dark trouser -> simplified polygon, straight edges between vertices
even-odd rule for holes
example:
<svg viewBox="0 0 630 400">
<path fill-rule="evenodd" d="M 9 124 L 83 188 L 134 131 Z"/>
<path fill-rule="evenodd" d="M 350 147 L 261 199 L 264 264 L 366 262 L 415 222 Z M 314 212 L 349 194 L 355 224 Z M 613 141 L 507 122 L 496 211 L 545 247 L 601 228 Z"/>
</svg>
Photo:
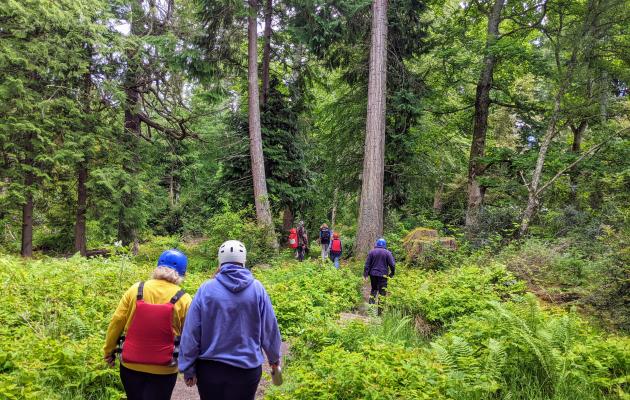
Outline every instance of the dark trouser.
<svg viewBox="0 0 630 400">
<path fill-rule="evenodd" d="M 370 304 L 374 304 L 375 301 L 378 295 L 385 296 L 386 292 L 387 283 L 388 279 L 384 277 L 380 276 L 374 276 L 370 275 L 371 289 Z"/>
<path fill-rule="evenodd" d="M 177 378 L 177 373 L 164 375 L 141 372 L 129 369 L 120 364 L 120 375 L 128 400 L 170 400 Z"/>
<path fill-rule="evenodd" d="M 297 251 L 297 257 L 300 262 L 301 262 L 304 260 L 306 249 L 304 246 L 298 246 Z"/>
<path fill-rule="evenodd" d="M 262 372 L 262 366 L 250 369 L 245 369 L 232 366 L 221 362 L 205 360 L 197 360 L 196 367 L 197 385 L 201 400 L 253 400 L 255 396 Z"/>
</svg>

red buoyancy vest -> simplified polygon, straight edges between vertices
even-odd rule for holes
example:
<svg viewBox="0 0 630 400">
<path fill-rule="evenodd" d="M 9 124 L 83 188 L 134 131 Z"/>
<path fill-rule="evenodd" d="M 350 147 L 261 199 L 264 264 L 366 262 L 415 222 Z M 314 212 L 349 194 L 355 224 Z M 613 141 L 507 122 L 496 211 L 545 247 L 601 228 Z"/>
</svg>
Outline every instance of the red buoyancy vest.
<svg viewBox="0 0 630 400">
<path fill-rule="evenodd" d="M 289 247 L 293 249 L 296 249 L 298 246 L 298 240 L 297 233 L 295 229 L 293 229 L 290 231 L 289 240 Z"/>
<path fill-rule="evenodd" d="M 342 247 L 340 239 L 333 239 L 331 245 L 331 251 L 334 252 L 340 252 L 342 251 Z"/>
<path fill-rule="evenodd" d="M 150 304 L 143 301 L 143 290 L 144 282 L 139 283 L 135 313 L 125 338 L 122 349 L 122 361 L 126 363 L 132 363 L 167 366 L 174 365 L 175 338 L 172 326 L 174 305 L 183 295 L 185 291 L 181 290 L 166 304 Z"/>
</svg>

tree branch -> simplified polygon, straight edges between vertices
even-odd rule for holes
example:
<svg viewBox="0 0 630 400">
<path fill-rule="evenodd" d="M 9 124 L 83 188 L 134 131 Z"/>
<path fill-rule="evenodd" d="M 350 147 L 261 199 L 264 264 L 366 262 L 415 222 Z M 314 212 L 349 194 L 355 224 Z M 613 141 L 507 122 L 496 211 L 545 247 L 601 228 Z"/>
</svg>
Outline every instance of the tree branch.
<svg viewBox="0 0 630 400">
<path fill-rule="evenodd" d="M 607 139 L 597 145 L 592 147 L 587 151 L 585 152 L 573 162 L 561 170 L 557 173 L 548 181 L 543 185 L 536 191 L 536 196 L 538 196 L 545 190 L 555 181 L 562 175 L 574 167 L 584 159 L 594 154 L 598 151 L 615 137 L 621 136 L 626 133 L 630 132 L 630 128 L 626 128 L 612 135 Z"/>
</svg>

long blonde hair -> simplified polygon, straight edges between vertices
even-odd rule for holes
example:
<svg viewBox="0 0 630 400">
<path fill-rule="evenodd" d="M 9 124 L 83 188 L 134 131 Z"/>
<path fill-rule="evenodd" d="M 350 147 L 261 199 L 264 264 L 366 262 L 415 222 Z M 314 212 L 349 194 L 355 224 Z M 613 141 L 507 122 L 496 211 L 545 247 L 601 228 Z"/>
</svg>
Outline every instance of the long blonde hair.
<svg viewBox="0 0 630 400">
<path fill-rule="evenodd" d="M 160 280 L 164 280 L 177 285 L 181 284 L 183 280 L 183 277 L 179 276 L 178 272 L 171 268 L 159 266 L 152 272 L 152 279 Z"/>
</svg>

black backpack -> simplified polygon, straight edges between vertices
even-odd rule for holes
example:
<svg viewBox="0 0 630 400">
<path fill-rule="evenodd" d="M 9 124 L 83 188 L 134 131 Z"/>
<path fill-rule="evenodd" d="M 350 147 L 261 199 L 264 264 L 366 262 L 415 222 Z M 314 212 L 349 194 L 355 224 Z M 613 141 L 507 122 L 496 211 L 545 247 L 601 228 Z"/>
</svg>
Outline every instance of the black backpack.
<svg viewBox="0 0 630 400">
<path fill-rule="evenodd" d="M 322 242 L 327 243 L 329 242 L 331 237 L 330 230 L 327 228 L 323 228 L 320 233 L 320 237 Z"/>
</svg>

